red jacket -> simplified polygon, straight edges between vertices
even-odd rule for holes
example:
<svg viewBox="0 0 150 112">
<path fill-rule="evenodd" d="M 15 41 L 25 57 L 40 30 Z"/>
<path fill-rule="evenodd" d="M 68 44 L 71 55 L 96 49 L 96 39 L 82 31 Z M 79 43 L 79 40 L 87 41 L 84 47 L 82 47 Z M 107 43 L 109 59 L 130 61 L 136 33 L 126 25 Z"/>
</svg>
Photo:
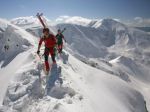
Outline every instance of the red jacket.
<svg viewBox="0 0 150 112">
<path fill-rule="evenodd" d="M 39 48 L 40 48 L 43 41 L 44 41 L 45 45 L 45 47 L 50 48 L 55 47 L 56 43 L 56 37 L 54 35 L 50 34 L 49 33 L 49 37 L 47 37 L 47 38 L 43 36 L 40 40 L 39 43 Z"/>
</svg>

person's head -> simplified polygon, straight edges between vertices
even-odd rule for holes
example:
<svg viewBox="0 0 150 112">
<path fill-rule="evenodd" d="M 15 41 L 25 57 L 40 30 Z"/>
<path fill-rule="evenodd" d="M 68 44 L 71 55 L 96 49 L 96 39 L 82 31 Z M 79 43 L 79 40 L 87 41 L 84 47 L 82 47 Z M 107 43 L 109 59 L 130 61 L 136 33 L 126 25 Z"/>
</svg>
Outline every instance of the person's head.
<svg viewBox="0 0 150 112">
<path fill-rule="evenodd" d="M 48 36 L 49 34 L 49 29 L 48 28 L 44 28 L 43 31 L 44 36 Z"/>
<path fill-rule="evenodd" d="M 61 32 L 60 28 L 59 30 L 58 28 L 58 34 L 62 33 Z"/>
</svg>

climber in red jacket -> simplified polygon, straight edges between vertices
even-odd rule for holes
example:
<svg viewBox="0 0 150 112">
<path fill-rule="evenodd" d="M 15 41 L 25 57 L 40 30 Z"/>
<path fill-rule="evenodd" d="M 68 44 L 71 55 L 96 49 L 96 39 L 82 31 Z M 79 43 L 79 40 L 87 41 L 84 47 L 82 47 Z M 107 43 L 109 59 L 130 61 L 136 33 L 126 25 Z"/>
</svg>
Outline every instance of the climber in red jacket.
<svg viewBox="0 0 150 112">
<path fill-rule="evenodd" d="M 56 38 L 52 33 L 51 35 L 48 28 L 44 28 L 43 31 L 44 36 L 40 39 L 38 47 L 37 54 L 41 53 L 40 52 L 40 48 L 43 41 L 45 44 L 45 49 L 44 53 L 45 63 L 46 70 L 48 73 L 50 69 L 49 65 L 48 60 L 49 53 L 51 56 L 51 58 L 54 64 L 56 63 L 55 56 L 55 50 L 54 49 L 56 45 Z"/>
</svg>

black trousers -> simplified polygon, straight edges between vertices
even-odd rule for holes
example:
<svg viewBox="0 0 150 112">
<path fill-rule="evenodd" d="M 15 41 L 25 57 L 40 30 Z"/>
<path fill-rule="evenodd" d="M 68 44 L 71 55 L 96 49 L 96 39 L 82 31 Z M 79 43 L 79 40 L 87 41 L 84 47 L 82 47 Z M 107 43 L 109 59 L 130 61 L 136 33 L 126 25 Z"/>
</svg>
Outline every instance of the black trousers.
<svg viewBox="0 0 150 112">
<path fill-rule="evenodd" d="M 45 47 L 44 55 L 45 61 L 48 61 L 48 57 L 50 53 L 51 57 L 51 58 L 53 62 L 56 62 L 55 57 L 55 53 L 54 48 L 49 48 Z"/>
</svg>

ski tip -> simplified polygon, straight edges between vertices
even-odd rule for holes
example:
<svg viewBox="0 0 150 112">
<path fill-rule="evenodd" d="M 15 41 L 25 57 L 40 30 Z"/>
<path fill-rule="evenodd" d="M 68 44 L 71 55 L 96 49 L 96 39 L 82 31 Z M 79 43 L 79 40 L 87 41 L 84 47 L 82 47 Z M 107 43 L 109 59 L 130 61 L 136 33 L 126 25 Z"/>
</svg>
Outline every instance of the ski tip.
<svg viewBox="0 0 150 112">
<path fill-rule="evenodd" d="M 41 13 L 40 16 L 43 16 L 43 13 Z"/>
<path fill-rule="evenodd" d="M 39 16 L 39 13 L 37 13 L 36 16 Z"/>
<path fill-rule="evenodd" d="M 42 16 L 43 16 L 43 13 L 39 13 L 39 11 L 36 15 L 37 17 Z"/>
</svg>

